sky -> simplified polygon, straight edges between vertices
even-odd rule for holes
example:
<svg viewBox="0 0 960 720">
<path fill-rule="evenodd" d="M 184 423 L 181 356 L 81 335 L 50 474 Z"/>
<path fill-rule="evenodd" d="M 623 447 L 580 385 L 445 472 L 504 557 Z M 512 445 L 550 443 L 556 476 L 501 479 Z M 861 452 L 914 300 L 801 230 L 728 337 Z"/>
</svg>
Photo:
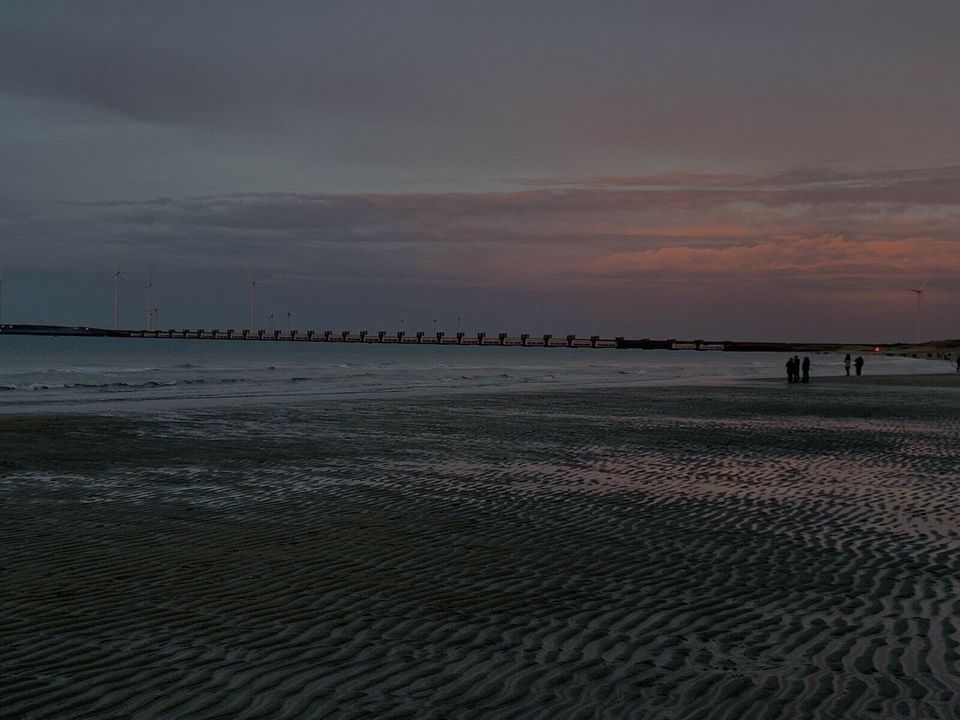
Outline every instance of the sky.
<svg viewBox="0 0 960 720">
<path fill-rule="evenodd" d="M 914 3 L 877 0 L 604 2 L 460 0 L 231 2 L 2 1 L 0 11 L 0 320 L 12 322 L 113 326 L 115 267 L 121 271 L 120 325 L 138 329 L 147 323 L 148 290 L 160 327 L 246 328 L 254 280 L 258 327 L 325 329 L 542 333 L 688 339 L 879 342 L 960 337 L 960 42 L 960 3 L 937 0 Z"/>
</svg>

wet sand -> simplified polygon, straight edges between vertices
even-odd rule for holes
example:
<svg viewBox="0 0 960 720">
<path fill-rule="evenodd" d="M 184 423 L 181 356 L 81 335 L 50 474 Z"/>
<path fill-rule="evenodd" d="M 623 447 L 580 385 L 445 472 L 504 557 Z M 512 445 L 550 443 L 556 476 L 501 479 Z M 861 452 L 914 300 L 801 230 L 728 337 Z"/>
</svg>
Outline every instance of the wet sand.
<svg viewBox="0 0 960 720">
<path fill-rule="evenodd" d="M 960 373 L 934 373 L 929 374 L 901 375 L 872 375 L 868 374 L 860 376 L 823 376 L 812 378 L 817 382 L 857 384 L 893 386 L 932 387 L 943 387 L 960 388 Z"/>
<path fill-rule="evenodd" d="M 885 386 L 866 376 L 803 386 L 653 387 L 571 393 L 502 394 L 326 404 L 322 406 L 173 412 L 154 418 L 92 416 L 0 418 L 0 718 L 846 718 L 960 718 L 960 394 L 955 383 Z"/>
</svg>

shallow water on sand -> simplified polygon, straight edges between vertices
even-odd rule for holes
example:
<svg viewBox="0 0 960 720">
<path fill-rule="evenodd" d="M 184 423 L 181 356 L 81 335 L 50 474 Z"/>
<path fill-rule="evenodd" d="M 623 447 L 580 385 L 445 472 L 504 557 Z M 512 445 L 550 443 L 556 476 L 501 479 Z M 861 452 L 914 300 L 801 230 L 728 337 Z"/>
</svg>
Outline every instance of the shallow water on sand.
<svg viewBox="0 0 960 720">
<path fill-rule="evenodd" d="M 574 387 L 684 381 L 781 377 L 784 358 L 781 354 L 635 350 L 408 345 L 162 339 L 0 336 L 0 412 L 132 409 L 145 402 L 152 408 L 175 404 L 197 407 L 274 399 L 278 402 L 361 394 L 382 395 L 404 392 L 446 392 L 532 387 Z M 866 366 L 868 374 L 944 372 L 946 363 L 871 355 Z M 814 355 L 812 377 L 842 374 L 839 355 Z"/>
</svg>

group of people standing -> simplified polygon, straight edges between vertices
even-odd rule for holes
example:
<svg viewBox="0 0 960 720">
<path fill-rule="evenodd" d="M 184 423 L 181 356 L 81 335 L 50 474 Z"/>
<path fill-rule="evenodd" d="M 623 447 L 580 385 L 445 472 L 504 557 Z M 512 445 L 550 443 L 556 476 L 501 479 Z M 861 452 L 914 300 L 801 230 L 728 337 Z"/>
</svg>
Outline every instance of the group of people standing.
<svg viewBox="0 0 960 720">
<path fill-rule="evenodd" d="M 787 377 L 789 383 L 810 383 L 810 361 L 809 357 L 805 357 L 801 360 L 797 354 L 787 359 L 786 365 Z M 851 361 L 851 354 L 846 354 L 843 361 L 846 376 L 850 376 L 851 365 L 853 365 L 857 376 L 861 375 L 864 362 L 862 356 L 857 356 L 855 360 Z M 960 359 L 958 359 L 958 372 L 960 372 Z"/>
<path fill-rule="evenodd" d="M 862 356 L 858 356 L 853 363 L 855 367 L 856 376 L 861 376 L 864 362 Z M 843 363 L 846 376 L 850 376 L 851 356 L 848 352 L 845 356 Z"/>
<path fill-rule="evenodd" d="M 809 383 L 810 379 L 810 361 L 809 357 L 804 357 L 802 361 L 795 355 L 787 360 L 786 366 L 788 381 L 790 383 Z"/>
</svg>

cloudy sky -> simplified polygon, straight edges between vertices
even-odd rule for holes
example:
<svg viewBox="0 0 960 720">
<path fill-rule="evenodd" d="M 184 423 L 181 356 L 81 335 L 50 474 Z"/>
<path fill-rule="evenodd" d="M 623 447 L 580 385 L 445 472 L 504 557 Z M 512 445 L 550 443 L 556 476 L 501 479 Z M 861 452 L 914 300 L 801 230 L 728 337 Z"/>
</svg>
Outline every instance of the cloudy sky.
<svg viewBox="0 0 960 720">
<path fill-rule="evenodd" d="M 451 0 L 262 2 L 5 2 L 0 5 L 0 263 L 3 321 L 113 325 L 113 266 L 122 270 L 122 326 L 143 327 L 149 277 L 161 327 L 247 327 L 250 281 L 257 280 L 257 322 L 321 329 L 454 329 L 459 315 L 466 330 L 724 339 L 913 341 L 918 318 L 915 288 L 926 287 L 920 331 L 924 337 L 960 337 L 960 42 L 960 3 L 936 0 L 917 3 L 877 0 L 604 2 Z"/>
</svg>

